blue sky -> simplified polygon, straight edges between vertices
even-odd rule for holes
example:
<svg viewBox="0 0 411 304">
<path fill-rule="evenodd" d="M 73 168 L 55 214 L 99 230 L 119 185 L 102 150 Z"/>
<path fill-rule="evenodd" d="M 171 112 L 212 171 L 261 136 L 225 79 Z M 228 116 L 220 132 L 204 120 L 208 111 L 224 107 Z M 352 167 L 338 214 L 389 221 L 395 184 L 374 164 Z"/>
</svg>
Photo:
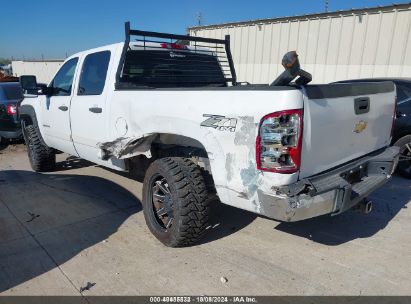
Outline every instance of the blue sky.
<svg viewBox="0 0 411 304">
<path fill-rule="evenodd" d="M 314 13 L 324 11 L 324 0 L 292 0 L 286 1 L 264 0 L 153 0 L 149 1 L 127 0 L 101 0 L 97 1 L 77 0 L 64 1 L 58 0 L 41 0 L 37 1 L 23 0 L 2 1 L 1 9 L 0 57 L 12 58 L 39 59 L 43 56 L 47 58 L 63 58 L 67 55 L 86 49 L 124 40 L 124 21 L 131 20 L 132 27 L 137 29 L 178 33 L 185 33 L 186 27 L 196 24 L 196 16 L 198 12 L 202 13 L 204 24 L 209 24 L 236 21 Z M 396 0 L 329 0 L 329 11 L 392 4 Z M 396 3 L 404 3 L 409 1 L 396 1 Z"/>
</svg>

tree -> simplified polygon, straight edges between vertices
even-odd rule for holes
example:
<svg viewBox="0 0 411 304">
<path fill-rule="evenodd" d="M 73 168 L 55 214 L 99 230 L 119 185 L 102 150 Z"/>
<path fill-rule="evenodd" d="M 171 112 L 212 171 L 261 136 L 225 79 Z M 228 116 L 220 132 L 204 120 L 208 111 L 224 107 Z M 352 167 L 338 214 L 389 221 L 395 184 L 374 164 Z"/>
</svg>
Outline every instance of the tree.
<svg viewBox="0 0 411 304">
<path fill-rule="evenodd" d="M 12 62 L 8 59 L 4 58 L 0 58 L 0 65 L 6 65 L 11 63 Z"/>
</svg>

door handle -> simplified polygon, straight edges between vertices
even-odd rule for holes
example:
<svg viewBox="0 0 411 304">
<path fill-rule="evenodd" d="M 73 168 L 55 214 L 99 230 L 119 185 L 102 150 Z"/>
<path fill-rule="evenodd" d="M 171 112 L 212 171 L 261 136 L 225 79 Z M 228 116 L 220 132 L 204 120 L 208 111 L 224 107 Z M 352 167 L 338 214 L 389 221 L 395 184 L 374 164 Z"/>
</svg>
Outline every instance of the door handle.
<svg viewBox="0 0 411 304">
<path fill-rule="evenodd" d="M 96 114 L 102 113 L 102 108 L 96 107 L 92 107 L 88 109 L 90 110 L 89 111 L 93 113 L 98 113 Z"/>
<path fill-rule="evenodd" d="M 368 113 L 370 109 L 370 98 L 368 97 L 360 97 L 355 99 L 354 100 L 354 104 L 355 114 L 358 115 Z"/>
<path fill-rule="evenodd" d="M 62 111 L 67 111 L 68 109 L 68 107 L 66 106 L 61 106 L 57 108 Z"/>
</svg>

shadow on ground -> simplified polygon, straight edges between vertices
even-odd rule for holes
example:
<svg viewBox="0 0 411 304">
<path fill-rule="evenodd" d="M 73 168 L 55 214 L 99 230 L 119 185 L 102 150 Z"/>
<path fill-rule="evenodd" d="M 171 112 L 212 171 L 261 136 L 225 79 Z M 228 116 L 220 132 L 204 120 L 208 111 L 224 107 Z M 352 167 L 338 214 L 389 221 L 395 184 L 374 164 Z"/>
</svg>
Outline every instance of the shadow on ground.
<svg viewBox="0 0 411 304">
<path fill-rule="evenodd" d="M 105 179 L 92 176 L 53 174 L 39 174 L 27 171 L 5 170 L 0 172 L 0 292 L 7 290 L 49 271 L 59 266 L 85 249 L 94 245 L 104 240 L 117 231 L 130 215 L 141 210 L 141 205 L 137 198 L 127 190 L 117 184 Z"/>
<path fill-rule="evenodd" d="M 209 220 L 210 223 L 208 232 L 205 234 L 204 238 L 199 241 L 198 245 L 212 242 L 230 235 L 244 228 L 250 224 L 256 219 L 258 215 L 247 211 L 224 204 L 217 200 L 213 200 L 211 208 L 211 212 Z M 140 183 L 144 183 L 144 172 L 136 172 L 132 175 L 126 172 L 120 172 L 109 168 L 101 167 L 103 169 L 114 174 L 117 174 Z"/>
<path fill-rule="evenodd" d="M 371 195 L 370 198 L 373 202 L 373 211 L 369 214 L 365 215 L 352 210 L 336 216 L 331 216 L 327 215 L 298 222 L 292 223 L 279 223 L 274 229 L 309 239 L 313 241 L 327 245 L 338 245 L 360 238 L 367 238 L 372 236 L 385 228 L 390 221 L 396 216 L 401 209 L 407 208 L 407 204 L 411 201 L 411 181 L 398 177 L 394 177 L 391 181 Z"/>
<path fill-rule="evenodd" d="M 113 234 L 135 213 L 141 211 L 141 203 L 130 191 L 111 181 L 100 177 L 80 175 L 58 174 L 41 174 L 28 171 L 10 170 L 0 171 L 0 293 L 23 283 L 57 268 L 85 250 L 107 239 Z M 216 203 L 211 218 L 212 227 L 202 243 L 208 243 L 236 232 L 252 222 L 257 216 L 239 209 Z M 66 168 L 80 167 L 88 164 L 73 158 L 59 165 L 62 170 Z M 158 243 L 160 250 L 162 245 Z"/>
<path fill-rule="evenodd" d="M 56 166 L 54 171 L 65 171 L 74 169 L 78 169 L 92 166 L 96 166 L 95 164 L 75 156 L 67 156 L 66 160 L 56 163 Z"/>
<path fill-rule="evenodd" d="M 223 204 L 219 202 L 215 202 L 212 207 L 211 211 L 210 222 L 210 230 L 200 242 L 200 244 L 208 243 L 223 238 L 244 228 L 253 222 L 257 217 L 257 215 L 253 213 L 237 208 Z"/>
</svg>

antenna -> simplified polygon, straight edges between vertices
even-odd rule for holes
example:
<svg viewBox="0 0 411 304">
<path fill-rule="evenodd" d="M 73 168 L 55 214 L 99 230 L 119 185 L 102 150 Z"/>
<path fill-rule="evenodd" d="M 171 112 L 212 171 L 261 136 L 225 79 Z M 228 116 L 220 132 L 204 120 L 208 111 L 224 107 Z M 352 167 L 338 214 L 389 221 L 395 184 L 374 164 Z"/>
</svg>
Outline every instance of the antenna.
<svg viewBox="0 0 411 304">
<path fill-rule="evenodd" d="M 328 12 L 329 10 L 329 1 L 327 0 L 325 0 L 325 12 Z"/>
<path fill-rule="evenodd" d="M 199 26 L 203 25 L 202 24 L 203 18 L 201 10 L 200 12 L 198 12 L 196 16 L 197 24 Z"/>
</svg>

